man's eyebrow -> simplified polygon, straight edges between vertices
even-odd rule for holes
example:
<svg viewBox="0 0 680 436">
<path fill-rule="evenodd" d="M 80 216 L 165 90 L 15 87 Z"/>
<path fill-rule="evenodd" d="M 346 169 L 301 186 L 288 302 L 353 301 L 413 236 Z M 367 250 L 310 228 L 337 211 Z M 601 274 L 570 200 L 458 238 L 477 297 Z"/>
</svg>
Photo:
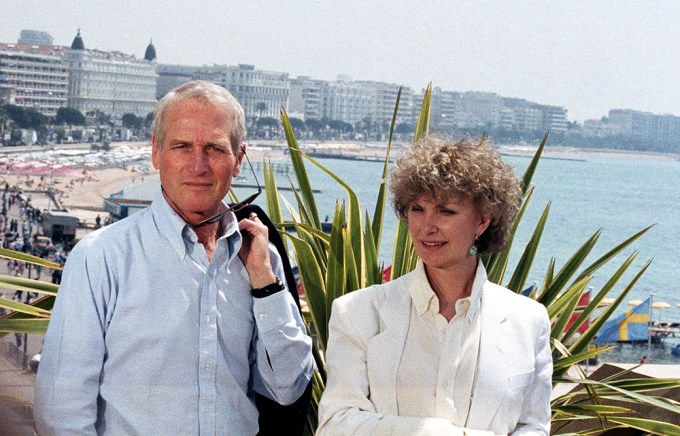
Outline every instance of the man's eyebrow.
<svg viewBox="0 0 680 436">
<path fill-rule="evenodd" d="M 226 141 L 222 141 L 216 140 L 218 141 L 206 141 L 205 145 L 212 146 L 221 146 L 228 147 L 229 145 Z"/>
</svg>

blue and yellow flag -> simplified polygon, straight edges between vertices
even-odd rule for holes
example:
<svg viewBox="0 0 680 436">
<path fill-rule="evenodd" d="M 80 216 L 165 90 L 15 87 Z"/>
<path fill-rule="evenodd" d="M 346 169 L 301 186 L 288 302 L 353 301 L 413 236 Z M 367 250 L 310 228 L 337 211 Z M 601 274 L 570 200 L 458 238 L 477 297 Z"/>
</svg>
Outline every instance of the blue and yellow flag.
<svg viewBox="0 0 680 436">
<path fill-rule="evenodd" d="M 650 299 L 648 298 L 641 304 L 628 310 L 624 313 L 606 322 L 592 343 L 598 344 L 618 342 L 647 341 L 649 333 L 649 319 Z"/>
</svg>

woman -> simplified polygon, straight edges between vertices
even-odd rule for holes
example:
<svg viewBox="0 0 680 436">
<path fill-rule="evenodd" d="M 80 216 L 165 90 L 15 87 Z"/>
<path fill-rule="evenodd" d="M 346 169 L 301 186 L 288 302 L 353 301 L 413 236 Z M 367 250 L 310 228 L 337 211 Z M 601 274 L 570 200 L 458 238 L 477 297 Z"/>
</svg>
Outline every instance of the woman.
<svg viewBox="0 0 680 436">
<path fill-rule="evenodd" d="M 479 255 L 503 250 L 520 202 L 520 190 L 511 168 L 482 140 L 479 144 L 465 139 L 457 144 L 428 136 L 416 144 L 400 159 L 392 173 L 391 189 L 396 213 L 407 223 L 419 261 L 414 271 L 394 281 L 351 293 L 336 300 L 333 305 L 327 350 L 327 386 L 320 404 L 319 434 L 347 435 L 370 434 L 400 435 L 549 434 L 552 364 L 549 344 L 550 324 L 545 308 L 536 302 L 489 282 Z"/>
</svg>

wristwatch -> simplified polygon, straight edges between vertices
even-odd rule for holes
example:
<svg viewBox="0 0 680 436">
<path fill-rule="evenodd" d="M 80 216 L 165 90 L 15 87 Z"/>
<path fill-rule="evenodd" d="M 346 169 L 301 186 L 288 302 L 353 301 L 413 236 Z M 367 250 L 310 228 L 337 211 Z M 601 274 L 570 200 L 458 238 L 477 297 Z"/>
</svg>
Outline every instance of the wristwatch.
<svg viewBox="0 0 680 436">
<path fill-rule="evenodd" d="M 253 288 L 251 292 L 254 298 L 263 298 L 277 293 L 286 289 L 286 287 L 281 278 L 277 276 L 275 282 L 261 288 Z"/>
</svg>

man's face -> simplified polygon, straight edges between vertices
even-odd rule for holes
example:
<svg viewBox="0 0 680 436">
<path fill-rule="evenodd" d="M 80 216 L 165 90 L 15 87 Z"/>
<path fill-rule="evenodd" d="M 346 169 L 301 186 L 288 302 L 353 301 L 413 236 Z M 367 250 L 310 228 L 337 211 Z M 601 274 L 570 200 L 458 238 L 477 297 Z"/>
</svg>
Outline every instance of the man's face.
<svg viewBox="0 0 680 436">
<path fill-rule="evenodd" d="M 234 155 L 230 138 L 232 122 L 226 110 L 197 99 L 188 99 L 169 107 L 166 113 L 166 132 L 163 144 L 158 144 L 156 138 L 152 138 L 152 160 L 154 167 L 159 170 L 161 182 L 172 207 L 187 219 L 194 223 L 217 214 L 220 210 L 221 201 L 227 194 L 233 177 L 237 175 L 240 169 L 243 153 Z"/>
</svg>

